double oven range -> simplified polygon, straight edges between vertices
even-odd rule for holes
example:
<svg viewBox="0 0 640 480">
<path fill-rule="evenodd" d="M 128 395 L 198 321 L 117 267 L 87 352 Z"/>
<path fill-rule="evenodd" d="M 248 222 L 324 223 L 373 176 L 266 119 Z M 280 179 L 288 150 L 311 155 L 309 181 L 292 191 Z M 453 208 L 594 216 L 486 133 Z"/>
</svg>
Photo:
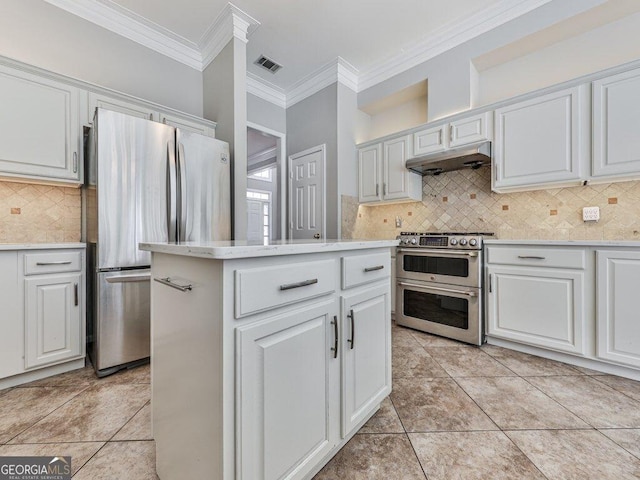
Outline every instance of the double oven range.
<svg viewBox="0 0 640 480">
<path fill-rule="evenodd" d="M 396 256 L 396 277 L 397 287 L 395 318 L 396 324 L 476 345 L 481 345 L 484 340 L 482 289 L 483 267 L 482 244 L 483 237 L 491 236 L 491 233 L 425 233 L 403 232 L 397 237 L 400 242 Z"/>
</svg>

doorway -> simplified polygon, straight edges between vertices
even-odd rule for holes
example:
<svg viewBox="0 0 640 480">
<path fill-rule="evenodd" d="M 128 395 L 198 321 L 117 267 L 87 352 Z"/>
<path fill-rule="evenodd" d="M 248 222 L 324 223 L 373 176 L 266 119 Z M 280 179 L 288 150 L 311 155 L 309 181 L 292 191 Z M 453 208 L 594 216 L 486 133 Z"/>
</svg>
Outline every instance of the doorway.
<svg viewBox="0 0 640 480">
<path fill-rule="evenodd" d="M 289 157 L 289 215 L 290 221 L 289 238 L 298 240 L 305 239 L 326 239 L 325 184 L 326 146 L 323 144 L 295 154 Z"/>
<path fill-rule="evenodd" d="M 283 185 L 286 167 L 283 163 L 285 143 L 285 135 L 256 124 L 248 123 L 247 134 L 247 217 L 248 221 L 247 240 L 251 243 L 267 243 L 285 238 L 284 220 L 285 216 L 283 196 L 285 192 Z"/>
</svg>

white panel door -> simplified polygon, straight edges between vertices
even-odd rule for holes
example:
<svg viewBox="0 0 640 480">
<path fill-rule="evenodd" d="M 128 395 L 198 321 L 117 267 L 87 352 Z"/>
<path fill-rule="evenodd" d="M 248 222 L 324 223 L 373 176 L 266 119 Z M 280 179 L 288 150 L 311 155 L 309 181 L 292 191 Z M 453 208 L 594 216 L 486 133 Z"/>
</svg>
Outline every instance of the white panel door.
<svg viewBox="0 0 640 480">
<path fill-rule="evenodd" d="M 250 243 L 262 243 L 264 240 L 264 224 L 263 201 L 247 199 L 247 206 L 248 221 L 247 232 L 247 241 Z"/>
<path fill-rule="evenodd" d="M 640 367 L 640 315 L 638 311 L 638 302 L 640 282 L 640 252 L 598 250 L 596 254 L 597 260 L 597 277 L 596 281 L 597 299 L 597 356 L 603 359 L 635 367 Z"/>
<path fill-rule="evenodd" d="M 332 392 L 338 392 L 332 384 L 338 382 L 338 361 L 332 352 L 336 331 L 336 302 L 332 300 L 274 317 L 261 323 L 239 328 L 237 332 L 237 366 L 239 389 L 243 394 L 239 397 L 238 435 L 240 448 L 238 479 L 249 480 L 272 480 L 301 478 L 335 446 L 335 433 L 331 430 L 330 416 L 339 414 L 331 411 Z"/>
<path fill-rule="evenodd" d="M 593 82 L 593 175 L 598 177 L 611 176 L 640 175 L 640 68 L 609 77 Z"/>
<path fill-rule="evenodd" d="M 382 196 L 383 200 L 403 199 L 408 197 L 409 183 L 409 175 L 416 175 L 405 168 L 406 161 L 408 157 L 408 149 L 411 140 L 411 136 L 404 136 L 397 139 L 387 141 L 383 143 L 383 179 Z"/>
<path fill-rule="evenodd" d="M 588 132 L 588 113 L 584 97 L 586 89 L 582 86 L 546 95 L 495 110 L 495 145 L 493 189 L 498 191 L 504 187 L 532 187 L 538 185 L 561 183 L 573 180 L 577 183 L 581 177 L 580 164 L 581 156 L 588 154 L 583 144 Z"/>
<path fill-rule="evenodd" d="M 324 178 L 325 166 L 325 145 L 321 145 L 289 157 L 289 203 L 290 239 L 314 239 L 325 238 L 325 182 Z"/>
<path fill-rule="evenodd" d="M 359 293 L 342 296 L 342 367 L 343 371 L 342 404 L 342 437 L 347 436 L 366 416 L 378 404 L 391 392 L 391 329 L 389 284 L 363 290 Z"/>
<path fill-rule="evenodd" d="M 584 354 L 584 272 L 549 268 L 505 267 L 488 266 L 489 286 L 487 314 L 488 335 L 576 354 Z"/>
<path fill-rule="evenodd" d="M 79 297 L 81 293 L 81 273 L 74 274 L 50 275 L 25 279 L 25 331 L 26 337 L 25 368 L 30 368 L 57 362 L 79 356 L 82 352 L 82 346 L 81 301 Z"/>
<path fill-rule="evenodd" d="M 0 175 L 39 177 L 62 181 L 70 181 L 76 183 L 80 181 L 79 134 L 79 91 L 75 87 L 5 67 L 0 65 L 0 130 L 2 137 L 0 144 Z"/>
<path fill-rule="evenodd" d="M 360 149 L 358 153 L 359 181 L 359 200 L 361 203 L 378 201 L 381 200 L 382 166 L 382 144 L 376 144 L 371 146 Z"/>
</svg>

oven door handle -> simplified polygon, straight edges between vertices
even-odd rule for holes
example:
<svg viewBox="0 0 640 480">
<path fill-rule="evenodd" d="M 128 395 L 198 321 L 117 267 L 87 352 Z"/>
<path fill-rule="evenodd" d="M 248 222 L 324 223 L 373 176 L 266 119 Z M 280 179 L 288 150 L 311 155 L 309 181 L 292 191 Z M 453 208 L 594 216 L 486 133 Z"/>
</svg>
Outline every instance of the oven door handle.
<svg viewBox="0 0 640 480">
<path fill-rule="evenodd" d="M 464 295 L 471 297 L 476 297 L 478 293 L 471 291 L 467 291 L 438 287 L 426 285 L 421 285 L 403 282 L 399 280 L 398 285 L 416 288 L 422 289 L 439 291 L 447 293 L 452 293 Z"/>
<path fill-rule="evenodd" d="M 473 251 L 464 251 L 440 250 L 428 250 L 421 248 L 410 249 L 406 249 L 400 248 L 398 252 L 406 253 L 410 253 L 416 255 L 432 254 L 436 254 L 440 256 L 447 256 L 451 255 L 456 256 L 460 256 L 477 257 L 479 252 Z"/>
</svg>

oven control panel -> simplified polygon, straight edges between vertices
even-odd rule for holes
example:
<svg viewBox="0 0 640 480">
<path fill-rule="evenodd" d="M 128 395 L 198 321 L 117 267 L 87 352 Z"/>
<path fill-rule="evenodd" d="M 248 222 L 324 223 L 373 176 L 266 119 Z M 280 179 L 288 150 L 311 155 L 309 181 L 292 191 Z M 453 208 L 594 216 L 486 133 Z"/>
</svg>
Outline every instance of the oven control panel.
<svg viewBox="0 0 640 480">
<path fill-rule="evenodd" d="M 401 247 L 428 248 L 440 248 L 470 250 L 480 250 L 482 247 L 482 237 L 493 235 L 489 233 L 429 233 L 403 232 L 397 237 Z"/>
</svg>

